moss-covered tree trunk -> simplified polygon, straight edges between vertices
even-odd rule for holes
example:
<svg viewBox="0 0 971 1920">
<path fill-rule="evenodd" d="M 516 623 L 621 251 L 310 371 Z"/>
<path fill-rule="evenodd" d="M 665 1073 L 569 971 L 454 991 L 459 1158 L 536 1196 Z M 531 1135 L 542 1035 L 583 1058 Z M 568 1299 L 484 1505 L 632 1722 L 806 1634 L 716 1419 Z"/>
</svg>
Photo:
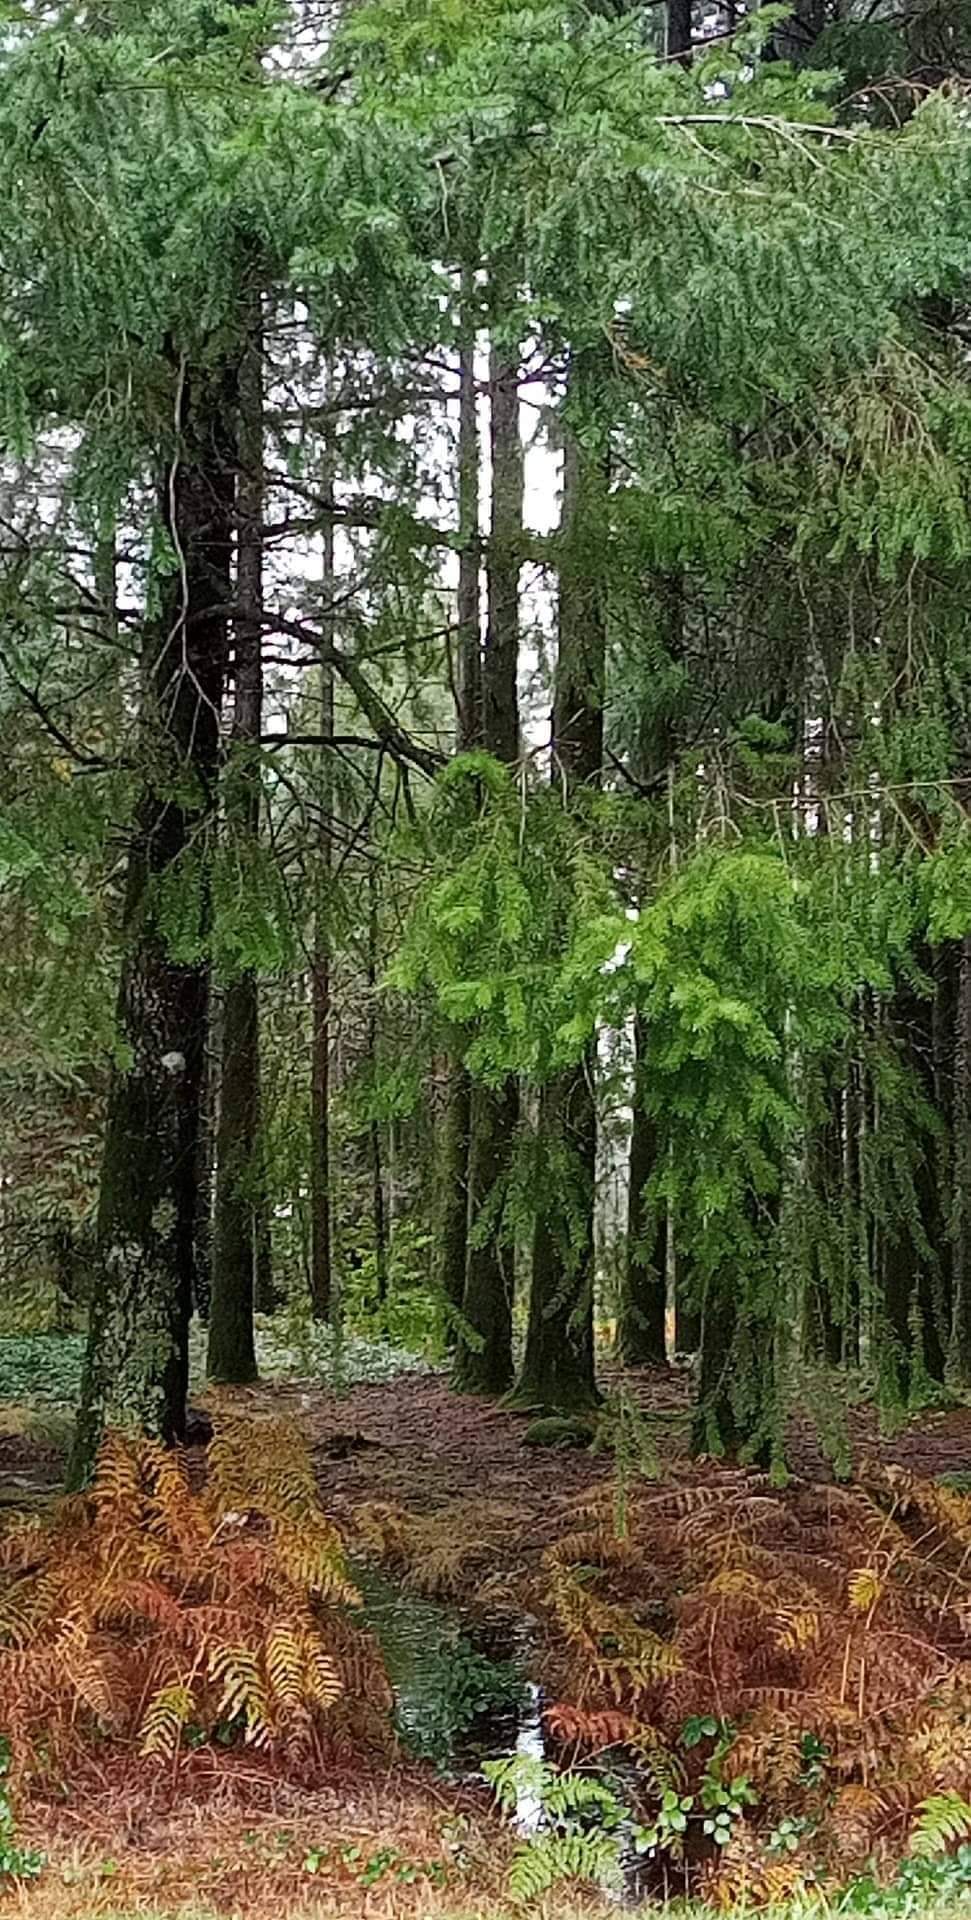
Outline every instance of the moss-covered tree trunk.
<svg viewBox="0 0 971 1920">
<path fill-rule="evenodd" d="M 595 1170 L 596 1166 L 595 1053 L 591 1047 L 585 1060 L 544 1089 L 540 1105 L 540 1147 L 566 1148 L 549 1157 L 557 1175 L 542 1183 L 535 1229 L 526 1345 L 515 1397 L 518 1404 L 550 1411 L 573 1410 L 596 1402 L 593 1335 Z M 608 575 L 608 475 L 605 452 L 588 438 L 597 419 L 601 384 L 610 371 L 599 348 L 576 356 L 570 376 L 569 405 L 584 432 L 583 446 L 574 431 L 566 432 L 559 565 L 558 648 L 553 717 L 553 778 L 569 804 L 584 789 L 600 783 L 603 757 L 603 706 L 606 640 L 605 588 Z"/>
<path fill-rule="evenodd" d="M 512 1379 L 512 1257 L 495 1225 L 495 1193 L 508 1165 L 518 1125 L 518 1089 L 512 1080 L 502 1087 L 475 1086 L 471 1095 L 468 1165 L 468 1244 L 460 1330 L 455 1359 L 455 1384 L 466 1390 L 493 1394 L 504 1390 Z M 523 514 L 524 467 L 519 418 L 519 366 L 492 350 L 490 362 L 492 496 L 490 536 L 487 565 L 487 629 L 481 679 L 481 740 L 486 749 L 509 765 L 519 757 L 518 672 L 520 629 L 519 593 Z"/>
<path fill-rule="evenodd" d="M 905 1402 L 919 1396 L 921 1380 L 943 1381 L 950 1319 L 950 1254 L 947 1217 L 946 1118 L 936 1106 L 934 997 L 918 990 L 908 981 L 899 981 L 890 1007 L 890 1023 L 902 1060 L 911 1071 L 927 1109 L 927 1124 L 915 1134 L 912 1162 L 913 1204 L 902 1204 L 882 1235 L 882 1304 L 885 1329 L 893 1346 L 900 1398 Z M 941 985 L 942 957 L 924 949 L 918 959 L 938 991 Z"/>
<path fill-rule="evenodd" d="M 145 779 L 129 846 L 118 1026 L 125 1057 L 112 1073 L 100 1184 L 96 1274 L 70 1483 L 85 1482 L 105 1428 L 118 1426 L 173 1440 L 184 1432 L 197 1190 L 198 1139 L 208 1000 L 207 967 L 173 960 L 165 939 L 166 888 L 193 885 L 194 859 L 208 848 L 215 821 L 219 723 L 226 658 L 226 607 L 229 603 L 234 461 L 234 382 L 181 366 L 172 370 L 180 441 L 160 480 L 159 515 L 178 566 L 166 568 L 157 581 L 160 603 L 144 637 L 141 701 Z"/>
<path fill-rule="evenodd" d="M 803 1318 L 803 1344 L 808 1356 L 837 1367 L 842 1363 L 845 1305 L 842 1296 L 841 1250 L 833 1228 L 843 1218 L 844 1203 L 843 1102 L 840 1088 L 832 1087 L 826 1090 L 827 1112 L 811 1129 L 807 1145 L 809 1191 L 811 1196 L 810 1225 Z"/>
<path fill-rule="evenodd" d="M 954 1020 L 953 1128 L 954 1186 L 953 1293 L 950 1368 L 955 1384 L 965 1387 L 971 1383 L 971 935 L 960 941 Z"/>
<path fill-rule="evenodd" d="M 313 1318 L 322 1324 L 330 1320 L 333 1304 L 331 1155 L 331 975 L 327 888 L 331 862 L 331 820 L 324 817 L 319 840 L 320 894 L 315 911 L 311 973 L 311 1091 L 310 1212 L 311 1216 L 310 1287 Z M 321 733 L 325 739 L 333 730 L 333 669 L 325 663 L 320 670 Z M 329 521 L 324 538 L 324 592 L 332 601 L 334 589 L 333 546 L 333 523 Z M 322 747 L 321 805 L 326 816 L 330 814 L 329 748 Z"/>
<path fill-rule="evenodd" d="M 389 1287 L 389 1236 L 382 1131 L 379 1117 L 373 1115 L 368 1130 L 375 1268 L 375 1291 L 378 1304 L 383 1305 L 387 1298 Z M 378 989 L 380 954 L 379 898 L 376 858 L 372 850 L 368 880 L 369 908 L 367 970 L 368 1004 L 368 1055 L 375 1084 L 378 1080 L 380 1060 L 380 1031 L 378 1015 Z"/>
<path fill-rule="evenodd" d="M 511 1139 L 519 1122 L 518 1090 L 512 1081 L 499 1091 L 477 1084 L 472 1087 L 468 1173 L 470 1193 L 478 1203 L 468 1244 L 460 1337 L 455 1358 L 454 1381 L 460 1389 L 498 1396 L 510 1386 L 513 1374 L 511 1327 L 514 1283 L 513 1249 L 494 1231 L 491 1214 L 499 1184 L 507 1170 Z"/>
<path fill-rule="evenodd" d="M 460 351 L 460 386 L 458 476 L 460 550 L 457 605 L 456 744 L 460 752 L 480 744 L 482 737 L 482 685 L 479 522 L 480 470 L 475 363 L 474 276 L 466 270 L 461 280 L 463 339 Z M 458 1339 L 458 1318 L 464 1299 L 468 1245 L 469 1176 L 468 1171 L 471 1124 L 471 1087 L 468 1073 L 460 1058 L 453 1058 L 448 1064 L 445 1108 L 442 1120 L 439 1237 L 439 1284 L 451 1310 L 447 1338 L 453 1347 Z"/>
<path fill-rule="evenodd" d="M 776 1266 L 781 1196 L 749 1194 L 746 1207 L 751 1239 L 743 1293 L 738 1287 L 738 1273 L 710 1275 L 705 1285 L 701 1316 L 698 1383 L 692 1430 L 692 1452 L 748 1461 L 768 1467 L 782 1451 L 775 1297 L 779 1284 Z"/>
<path fill-rule="evenodd" d="M 449 1063 L 446 1076 L 444 1112 L 441 1123 L 441 1158 L 443 1167 L 439 1224 L 439 1282 L 450 1313 L 447 1335 L 449 1345 L 454 1347 L 458 1338 L 458 1325 L 464 1299 L 468 1248 L 468 1171 L 471 1125 L 472 1090 L 469 1075 L 460 1060 Z"/>
<path fill-rule="evenodd" d="M 668 1229 L 666 1212 L 652 1219 L 646 1197 L 646 1188 L 656 1170 L 658 1151 L 657 1126 L 644 1098 L 643 1075 L 647 1036 L 641 1019 L 635 1021 L 635 1087 L 629 1175 L 628 1219 L 617 1349 L 624 1363 L 633 1366 L 666 1364 L 666 1321 Z"/>
<path fill-rule="evenodd" d="M 257 1377 L 253 1321 L 256 1255 L 266 1204 L 262 1167 L 259 990 L 256 973 L 249 968 L 227 983 L 223 1001 L 222 1067 L 217 1136 L 214 1247 L 207 1366 L 211 1380 L 244 1385 Z M 260 742 L 262 727 L 263 494 L 263 362 L 259 292 L 251 297 L 251 323 L 240 371 L 237 509 L 237 614 L 234 633 L 234 701 L 232 738 L 225 778 L 225 833 L 237 840 L 244 869 L 247 843 L 255 843 L 260 833 L 262 797 Z"/>
</svg>

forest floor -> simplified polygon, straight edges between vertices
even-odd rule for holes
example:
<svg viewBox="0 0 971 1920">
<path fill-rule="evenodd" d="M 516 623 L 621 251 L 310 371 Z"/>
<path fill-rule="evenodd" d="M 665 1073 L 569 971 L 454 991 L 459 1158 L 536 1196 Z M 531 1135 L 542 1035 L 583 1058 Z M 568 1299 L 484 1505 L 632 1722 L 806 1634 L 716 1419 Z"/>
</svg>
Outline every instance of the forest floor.
<svg viewBox="0 0 971 1920">
<path fill-rule="evenodd" d="M 203 1752 L 190 1758 L 190 1791 L 140 1768 L 134 1785 L 130 1759 L 104 1759 L 95 1793 L 25 1810 L 20 1838 L 43 1848 L 50 1865 L 40 1879 L 12 1896 L 29 1920 L 81 1920 L 82 1915 L 131 1913 L 349 1916 L 428 1915 L 470 1920 L 511 1911 L 502 1891 L 513 1839 L 492 1813 L 486 1788 L 437 1776 L 432 1767 L 394 1759 L 310 1792 L 289 1787 L 245 1759 L 212 1767 Z M 395 1535 L 390 1515 L 407 1516 L 419 1551 L 419 1588 L 485 1622 L 520 1615 L 545 1548 L 569 1530 L 571 1515 L 617 1477 L 611 1454 L 524 1445 L 524 1418 L 451 1390 L 443 1375 L 416 1372 L 362 1383 L 337 1393 L 297 1380 L 199 1398 L 198 1403 L 253 1418 L 292 1419 L 312 1447 L 324 1506 L 360 1551 Z M 855 1472 L 867 1460 L 900 1465 L 929 1480 L 971 1470 L 971 1408 L 930 1411 L 888 1435 L 869 1406 L 847 1408 L 843 1432 Z M 690 1380 L 675 1372 L 625 1377 L 654 1450 L 661 1484 L 688 1487 L 714 1470 L 687 1457 Z M 43 1421 L 26 1432 L 0 1406 L 0 1498 L 9 1506 L 56 1489 L 63 1469 L 64 1434 Z M 789 1453 L 794 1474 L 805 1483 L 833 1478 L 813 1424 L 802 1417 L 792 1425 Z M 566 1920 L 571 1905 L 555 1893 L 535 1911 Z"/>
</svg>

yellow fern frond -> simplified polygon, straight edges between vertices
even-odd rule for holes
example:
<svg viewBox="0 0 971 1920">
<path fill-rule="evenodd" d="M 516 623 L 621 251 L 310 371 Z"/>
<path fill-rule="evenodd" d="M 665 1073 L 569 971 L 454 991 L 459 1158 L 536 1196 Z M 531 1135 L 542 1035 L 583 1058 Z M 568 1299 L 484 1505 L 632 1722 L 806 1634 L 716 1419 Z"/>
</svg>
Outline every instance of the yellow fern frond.
<svg viewBox="0 0 971 1920">
<path fill-rule="evenodd" d="M 171 1760 L 180 1741 L 183 1729 L 196 1710 L 196 1703 L 191 1689 L 178 1681 L 158 1688 L 149 1702 L 139 1730 L 140 1750 L 143 1756 Z"/>
<path fill-rule="evenodd" d="M 875 1606 L 883 1591 L 883 1581 L 873 1568 L 867 1567 L 854 1570 L 850 1575 L 847 1582 L 847 1594 L 849 1603 L 854 1612 L 867 1613 Z"/>
<path fill-rule="evenodd" d="M 344 1691 L 344 1681 L 339 1662 L 327 1650 L 319 1639 L 308 1636 L 304 1649 L 304 1688 L 309 1699 L 325 1712 L 332 1708 Z"/>
<path fill-rule="evenodd" d="M 218 1704 L 219 1716 L 230 1722 L 239 1718 L 244 1721 L 246 1741 L 256 1745 L 264 1744 L 270 1737 L 270 1716 L 266 1688 L 256 1655 L 246 1646 L 227 1646 L 218 1644 L 211 1649 L 209 1657 L 209 1674 L 221 1689 Z"/>
<path fill-rule="evenodd" d="M 304 1696 L 305 1632 L 297 1622 L 283 1618 L 273 1623 L 266 1636 L 264 1648 L 264 1665 L 274 1703 L 285 1713 L 294 1713 L 302 1707 Z"/>
</svg>

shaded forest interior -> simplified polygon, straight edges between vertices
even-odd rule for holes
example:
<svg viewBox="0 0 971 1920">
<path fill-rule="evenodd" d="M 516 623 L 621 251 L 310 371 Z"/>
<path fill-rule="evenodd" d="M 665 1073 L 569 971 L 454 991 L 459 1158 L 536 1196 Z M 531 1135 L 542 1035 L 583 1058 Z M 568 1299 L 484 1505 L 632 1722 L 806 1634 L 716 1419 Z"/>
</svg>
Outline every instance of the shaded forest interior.
<svg viewBox="0 0 971 1920">
<path fill-rule="evenodd" d="M 480 1902 L 541 1898 L 569 1883 L 770 1904 L 871 1871 L 905 1902 L 971 1884 L 971 1587 L 971 737 L 971 126 L 971 8 L 962 0 L 800 0 L 788 7 L 675 0 L 176 0 L 0 8 L 0 117 L 10 212 L 0 242 L 0 1469 L 0 1723 L 13 1799 L 0 1790 L 0 1886 L 31 1877 L 12 1820 L 56 1828 L 63 1783 L 140 1756 L 154 1819 L 246 1770 L 297 1797 L 400 1766 L 425 1820 L 421 1767 L 448 1762 L 470 1828 L 536 1802 L 536 1832 L 493 1868 L 464 1840 Z M 410 1733 L 379 1578 L 443 1611 L 417 1631 L 463 1647 L 439 1750 Z M 470 1776 L 457 1735 L 523 1701 L 544 1729 L 530 1787 L 493 1729 Z M 433 1901 L 455 1884 L 394 1850 L 375 1880 Z M 327 1854 L 352 1907 L 362 1871 Z"/>
</svg>

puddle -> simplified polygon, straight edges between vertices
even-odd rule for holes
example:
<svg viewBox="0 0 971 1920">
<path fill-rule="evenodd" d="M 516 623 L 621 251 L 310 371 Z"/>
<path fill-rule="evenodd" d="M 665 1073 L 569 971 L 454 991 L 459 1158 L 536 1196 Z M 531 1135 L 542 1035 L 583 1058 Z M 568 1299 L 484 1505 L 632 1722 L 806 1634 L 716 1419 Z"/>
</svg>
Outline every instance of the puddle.
<svg viewBox="0 0 971 1920">
<path fill-rule="evenodd" d="M 469 1630 L 459 1615 L 444 1605 L 395 1584 L 370 1563 L 354 1561 L 350 1570 L 362 1597 L 362 1618 L 379 1641 L 395 1699 L 395 1716 L 403 1742 L 415 1756 L 430 1760 L 454 1780 L 480 1779 L 482 1762 L 521 1751 L 542 1752 L 539 1692 L 524 1679 L 529 1640 L 524 1631 L 497 1650 L 486 1634 Z M 535 1744 L 520 1749 L 524 1737 Z"/>
<path fill-rule="evenodd" d="M 494 1637 L 470 1626 L 450 1608 L 397 1585 L 369 1563 L 353 1562 L 351 1572 L 362 1596 L 362 1617 L 380 1643 L 395 1698 L 395 1716 L 403 1742 L 413 1754 L 436 1765 L 442 1776 L 454 1782 L 483 1784 L 482 1764 L 515 1756 L 542 1763 L 548 1756 L 542 1717 L 543 1697 L 539 1686 L 526 1678 L 532 1642 L 528 1620 L 510 1631 L 498 1651 Z M 602 1889 L 622 1908 L 641 1906 L 649 1896 L 647 1883 L 657 1875 L 633 1845 L 637 1791 L 636 1769 L 629 1763 L 614 1761 L 606 1771 L 609 1783 L 626 1813 L 618 1834 L 619 1883 Z M 514 1829 L 523 1841 L 540 1835 L 547 1823 L 541 1798 L 529 1787 L 527 1774 L 512 1813 Z"/>
</svg>

